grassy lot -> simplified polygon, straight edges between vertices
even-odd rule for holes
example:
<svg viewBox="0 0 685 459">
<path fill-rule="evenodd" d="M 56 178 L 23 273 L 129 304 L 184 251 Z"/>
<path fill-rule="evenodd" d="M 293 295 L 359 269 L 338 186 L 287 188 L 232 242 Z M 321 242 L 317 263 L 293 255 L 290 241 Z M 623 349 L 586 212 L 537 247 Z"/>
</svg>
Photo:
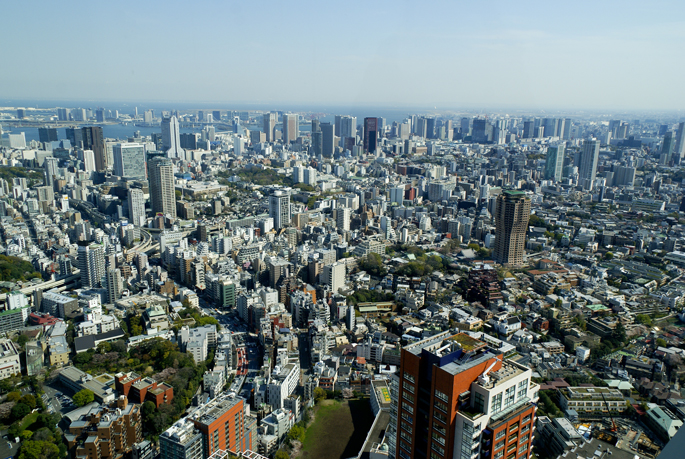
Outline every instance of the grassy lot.
<svg viewBox="0 0 685 459">
<path fill-rule="evenodd" d="M 328 459 L 347 458 L 356 455 L 361 448 L 374 419 L 368 398 L 345 401 L 323 400 L 315 409 L 315 421 L 307 430 L 300 457 L 310 459 Z"/>
<path fill-rule="evenodd" d="M 38 412 L 34 412 L 36 413 L 31 413 L 28 415 L 22 420 L 20 432 L 24 431 L 34 423 L 36 422 L 40 413 Z"/>
</svg>

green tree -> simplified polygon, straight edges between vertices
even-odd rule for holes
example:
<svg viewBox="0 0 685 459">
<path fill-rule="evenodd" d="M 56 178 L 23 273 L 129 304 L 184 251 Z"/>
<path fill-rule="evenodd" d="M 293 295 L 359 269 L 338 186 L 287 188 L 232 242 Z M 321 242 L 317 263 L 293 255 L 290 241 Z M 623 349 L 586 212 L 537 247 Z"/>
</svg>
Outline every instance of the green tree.
<svg viewBox="0 0 685 459">
<path fill-rule="evenodd" d="M 288 433 L 288 437 L 291 441 L 296 440 L 301 442 L 304 441 L 305 434 L 305 430 L 302 426 L 294 425 Z"/>
<path fill-rule="evenodd" d="M 33 441 L 29 440 L 22 443 L 20 452 L 19 459 L 58 459 L 60 456 L 60 449 L 56 444 L 46 441 Z"/>
<path fill-rule="evenodd" d="M 614 254 L 611 252 L 606 252 L 604 256 L 604 259 L 607 260 L 612 260 L 614 258 Z"/>
<path fill-rule="evenodd" d="M 652 321 L 650 317 L 646 314 L 638 314 L 635 319 L 637 323 L 649 326 L 651 327 L 652 325 Z"/>
<path fill-rule="evenodd" d="M 274 459 L 288 459 L 290 458 L 289 454 L 285 451 L 281 449 L 279 449 L 275 454 Z"/>
<path fill-rule="evenodd" d="M 25 394 L 19 401 L 19 403 L 23 403 L 27 405 L 32 411 L 37 405 L 36 398 L 31 394 Z"/>
<path fill-rule="evenodd" d="M 326 392 L 323 388 L 319 387 L 316 387 L 313 394 L 316 402 L 318 403 L 320 401 L 325 399 L 326 397 Z"/>
<path fill-rule="evenodd" d="M 16 341 L 19 346 L 24 347 L 29 340 L 29 337 L 23 334 L 22 334 L 17 337 L 17 341 Z"/>
<path fill-rule="evenodd" d="M 11 418 L 17 420 L 22 419 L 31 412 L 31 410 L 28 405 L 27 405 L 23 403 L 18 403 L 12 408 L 11 413 Z"/>
<path fill-rule="evenodd" d="M 73 397 L 73 401 L 76 406 L 81 407 L 86 405 L 94 401 L 94 393 L 87 389 L 83 389 L 76 393 Z"/>
<path fill-rule="evenodd" d="M 18 402 L 21 398 L 21 392 L 17 391 L 12 391 L 7 394 L 7 400 L 9 401 Z"/>
<path fill-rule="evenodd" d="M 661 347 L 667 347 L 668 345 L 667 341 L 661 338 L 657 338 L 656 340 L 656 344 Z"/>
</svg>

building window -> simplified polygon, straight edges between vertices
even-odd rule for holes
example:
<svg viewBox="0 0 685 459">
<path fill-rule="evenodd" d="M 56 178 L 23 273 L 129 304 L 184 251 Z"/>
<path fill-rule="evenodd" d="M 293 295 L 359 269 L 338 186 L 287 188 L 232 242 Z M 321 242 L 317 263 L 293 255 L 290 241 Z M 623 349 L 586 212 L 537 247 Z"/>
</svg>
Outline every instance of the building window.
<svg viewBox="0 0 685 459">
<path fill-rule="evenodd" d="M 531 415 L 527 415 L 522 421 L 522 424 L 524 424 L 531 420 Z"/>
<path fill-rule="evenodd" d="M 441 402 L 437 401 L 435 401 L 435 407 L 446 413 L 447 413 L 448 409 L 447 405 Z"/>
<path fill-rule="evenodd" d="M 436 398 L 445 402 L 449 402 L 447 401 L 449 400 L 447 395 L 438 390 L 435 390 L 435 396 Z"/>
<path fill-rule="evenodd" d="M 411 458 L 408 454 L 401 450 L 400 451 L 400 457 L 403 459 L 411 459 Z M 403 444 L 402 446 L 404 446 Z"/>
<path fill-rule="evenodd" d="M 433 429 L 444 436 L 446 436 L 446 429 L 442 426 L 440 424 L 434 423 L 433 425 Z"/>
<path fill-rule="evenodd" d="M 503 429 L 496 433 L 496 437 L 495 440 L 498 440 L 502 438 L 506 435 L 506 429 Z"/>
<path fill-rule="evenodd" d="M 491 410 L 492 414 L 495 414 L 502 410 L 502 393 L 499 393 L 492 398 L 491 405 Z"/>
<path fill-rule="evenodd" d="M 411 435 L 410 435 L 403 430 L 400 430 L 400 437 L 408 442 L 411 442 Z"/>
<path fill-rule="evenodd" d="M 442 459 L 442 457 L 437 453 L 433 451 L 431 451 L 431 459 Z"/>
<path fill-rule="evenodd" d="M 412 383 L 415 383 L 415 377 L 410 374 L 406 372 L 404 372 L 404 379 Z"/>
<path fill-rule="evenodd" d="M 515 400 L 515 395 L 516 387 L 512 386 L 506 390 L 505 395 L 504 407 L 505 409 L 512 405 L 514 405 L 513 404 Z"/>
<path fill-rule="evenodd" d="M 505 443 L 503 439 L 502 441 L 500 441 L 495 445 L 494 450 L 498 450 L 503 447 Z"/>
<path fill-rule="evenodd" d="M 404 390 L 409 392 L 413 394 L 415 393 L 414 385 L 408 384 L 405 380 L 402 385 L 402 387 Z"/>
<path fill-rule="evenodd" d="M 527 379 L 523 381 L 521 381 L 518 385 L 518 395 L 517 395 L 519 399 L 526 396 L 528 387 L 528 379 Z"/>
<path fill-rule="evenodd" d="M 412 414 L 414 413 L 414 409 L 412 406 L 405 402 L 402 403 L 402 408 L 406 411 Z"/>
<path fill-rule="evenodd" d="M 527 450 L 528 445 L 526 444 L 522 444 L 519 448 L 518 453 L 520 454 Z"/>
<path fill-rule="evenodd" d="M 478 392 L 476 392 L 474 397 L 474 401 L 475 409 L 480 412 L 482 413 L 484 410 L 484 398 L 482 394 Z"/>
<path fill-rule="evenodd" d="M 402 412 L 401 415 L 402 419 L 403 419 L 409 422 L 413 422 L 413 418 L 408 413 L 404 412 Z"/>
<path fill-rule="evenodd" d="M 413 396 L 406 392 L 403 392 L 403 398 L 408 401 L 412 403 L 413 404 L 415 400 Z"/>
<path fill-rule="evenodd" d="M 439 411 L 434 410 L 434 418 L 435 418 L 445 424 L 447 424 L 447 417 L 439 412 Z"/>
<path fill-rule="evenodd" d="M 414 431 L 413 430 L 411 426 L 407 423 L 405 422 L 401 422 L 401 427 L 405 430 L 410 434 Z"/>
<path fill-rule="evenodd" d="M 432 439 L 444 446 L 446 441 L 445 438 L 442 437 L 435 432 L 433 432 L 432 435 Z"/>
<path fill-rule="evenodd" d="M 512 443 L 507 449 L 507 453 L 509 453 L 515 450 L 517 445 L 516 443 Z"/>
<path fill-rule="evenodd" d="M 439 454 L 444 456 L 445 451 L 444 448 L 440 447 L 436 442 L 432 442 L 431 444 L 431 448 L 435 451 L 437 451 Z"/>
<path fill-rule="evenodd" d="M 499 452 L 494 455 L 494 459 L 501 459 L 504 455 L 504 451 L 501 451 Z"/>
<path fill-rule="evenodd" d="M 519 422 L 515 423 L 510 426 L 509 427 L 509 432 L 512 432 L 519 428 Z"/>
<path fill-rule="evenodd" d="M 529 434 L 522 436 L 520 440 L 522 442 L 527 442 L 530 436 Z"/>
</svg>

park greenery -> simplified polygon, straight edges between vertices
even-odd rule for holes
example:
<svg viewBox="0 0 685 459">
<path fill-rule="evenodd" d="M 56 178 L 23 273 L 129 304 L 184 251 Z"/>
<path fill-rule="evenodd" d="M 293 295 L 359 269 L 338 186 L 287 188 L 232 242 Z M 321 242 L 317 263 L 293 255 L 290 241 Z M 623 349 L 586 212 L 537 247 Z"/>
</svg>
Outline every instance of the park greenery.
<svg viewBox="0 0 685 459">
<path fill-rule="evenodd" d="M 0 167 L 0 178 L 1 178 L 11 183 L 13 178 L 26 178 L 30 185 L 43 181 L 43 175 L 42 170 L 33 170 L 21 167 Z"/>
<path fill-rule="evenodd" d="M 82 390 L 73 395 L 73 401 L 76 406 L 81 407 L 93 402 L 94 400 L 94 393 L 87 389 L 82 389 Z"/>
<path fill-rule="evenodd" d="M 20 258 L 11 256 L 0 255 L 0 282 L 13 281 L 19 280 L 24 281 L 34 278 L 42 278 L 41 274 L 37 272 L 31 263 Z"/>
<path fill-rule="evenodd" d="M 361 289 L 356 291 L 351 295 L 347 296 L 347 303 L 355 306 L 361 303 L 373 303 L 389 301 L 394 301 L 394 295 L 390 293 L 386 293 L 378 291 L 372 290 Z"/>
</svg>

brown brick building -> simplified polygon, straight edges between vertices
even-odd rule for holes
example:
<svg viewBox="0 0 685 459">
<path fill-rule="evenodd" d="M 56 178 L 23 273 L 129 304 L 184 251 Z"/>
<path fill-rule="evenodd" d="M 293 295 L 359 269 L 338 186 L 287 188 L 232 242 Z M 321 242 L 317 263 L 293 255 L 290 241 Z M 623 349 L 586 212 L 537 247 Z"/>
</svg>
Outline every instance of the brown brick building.
<svg viewBox="0 0 685 459">
<path fill-rule="evenodd" d="M 131 402 L 135 403 L 142 404 L 146 401 L 152 401 L 158 409 L 163 404 L 171 404 L 174 395 L 172 387 L 164 383 L 159 383 L 155 380 L 151 378 L 144 378 L 133 372 L 128 373 L 120 373 L 115 376 L 115 387 L 118 393 L 128 398 Z"/>
</svg>

